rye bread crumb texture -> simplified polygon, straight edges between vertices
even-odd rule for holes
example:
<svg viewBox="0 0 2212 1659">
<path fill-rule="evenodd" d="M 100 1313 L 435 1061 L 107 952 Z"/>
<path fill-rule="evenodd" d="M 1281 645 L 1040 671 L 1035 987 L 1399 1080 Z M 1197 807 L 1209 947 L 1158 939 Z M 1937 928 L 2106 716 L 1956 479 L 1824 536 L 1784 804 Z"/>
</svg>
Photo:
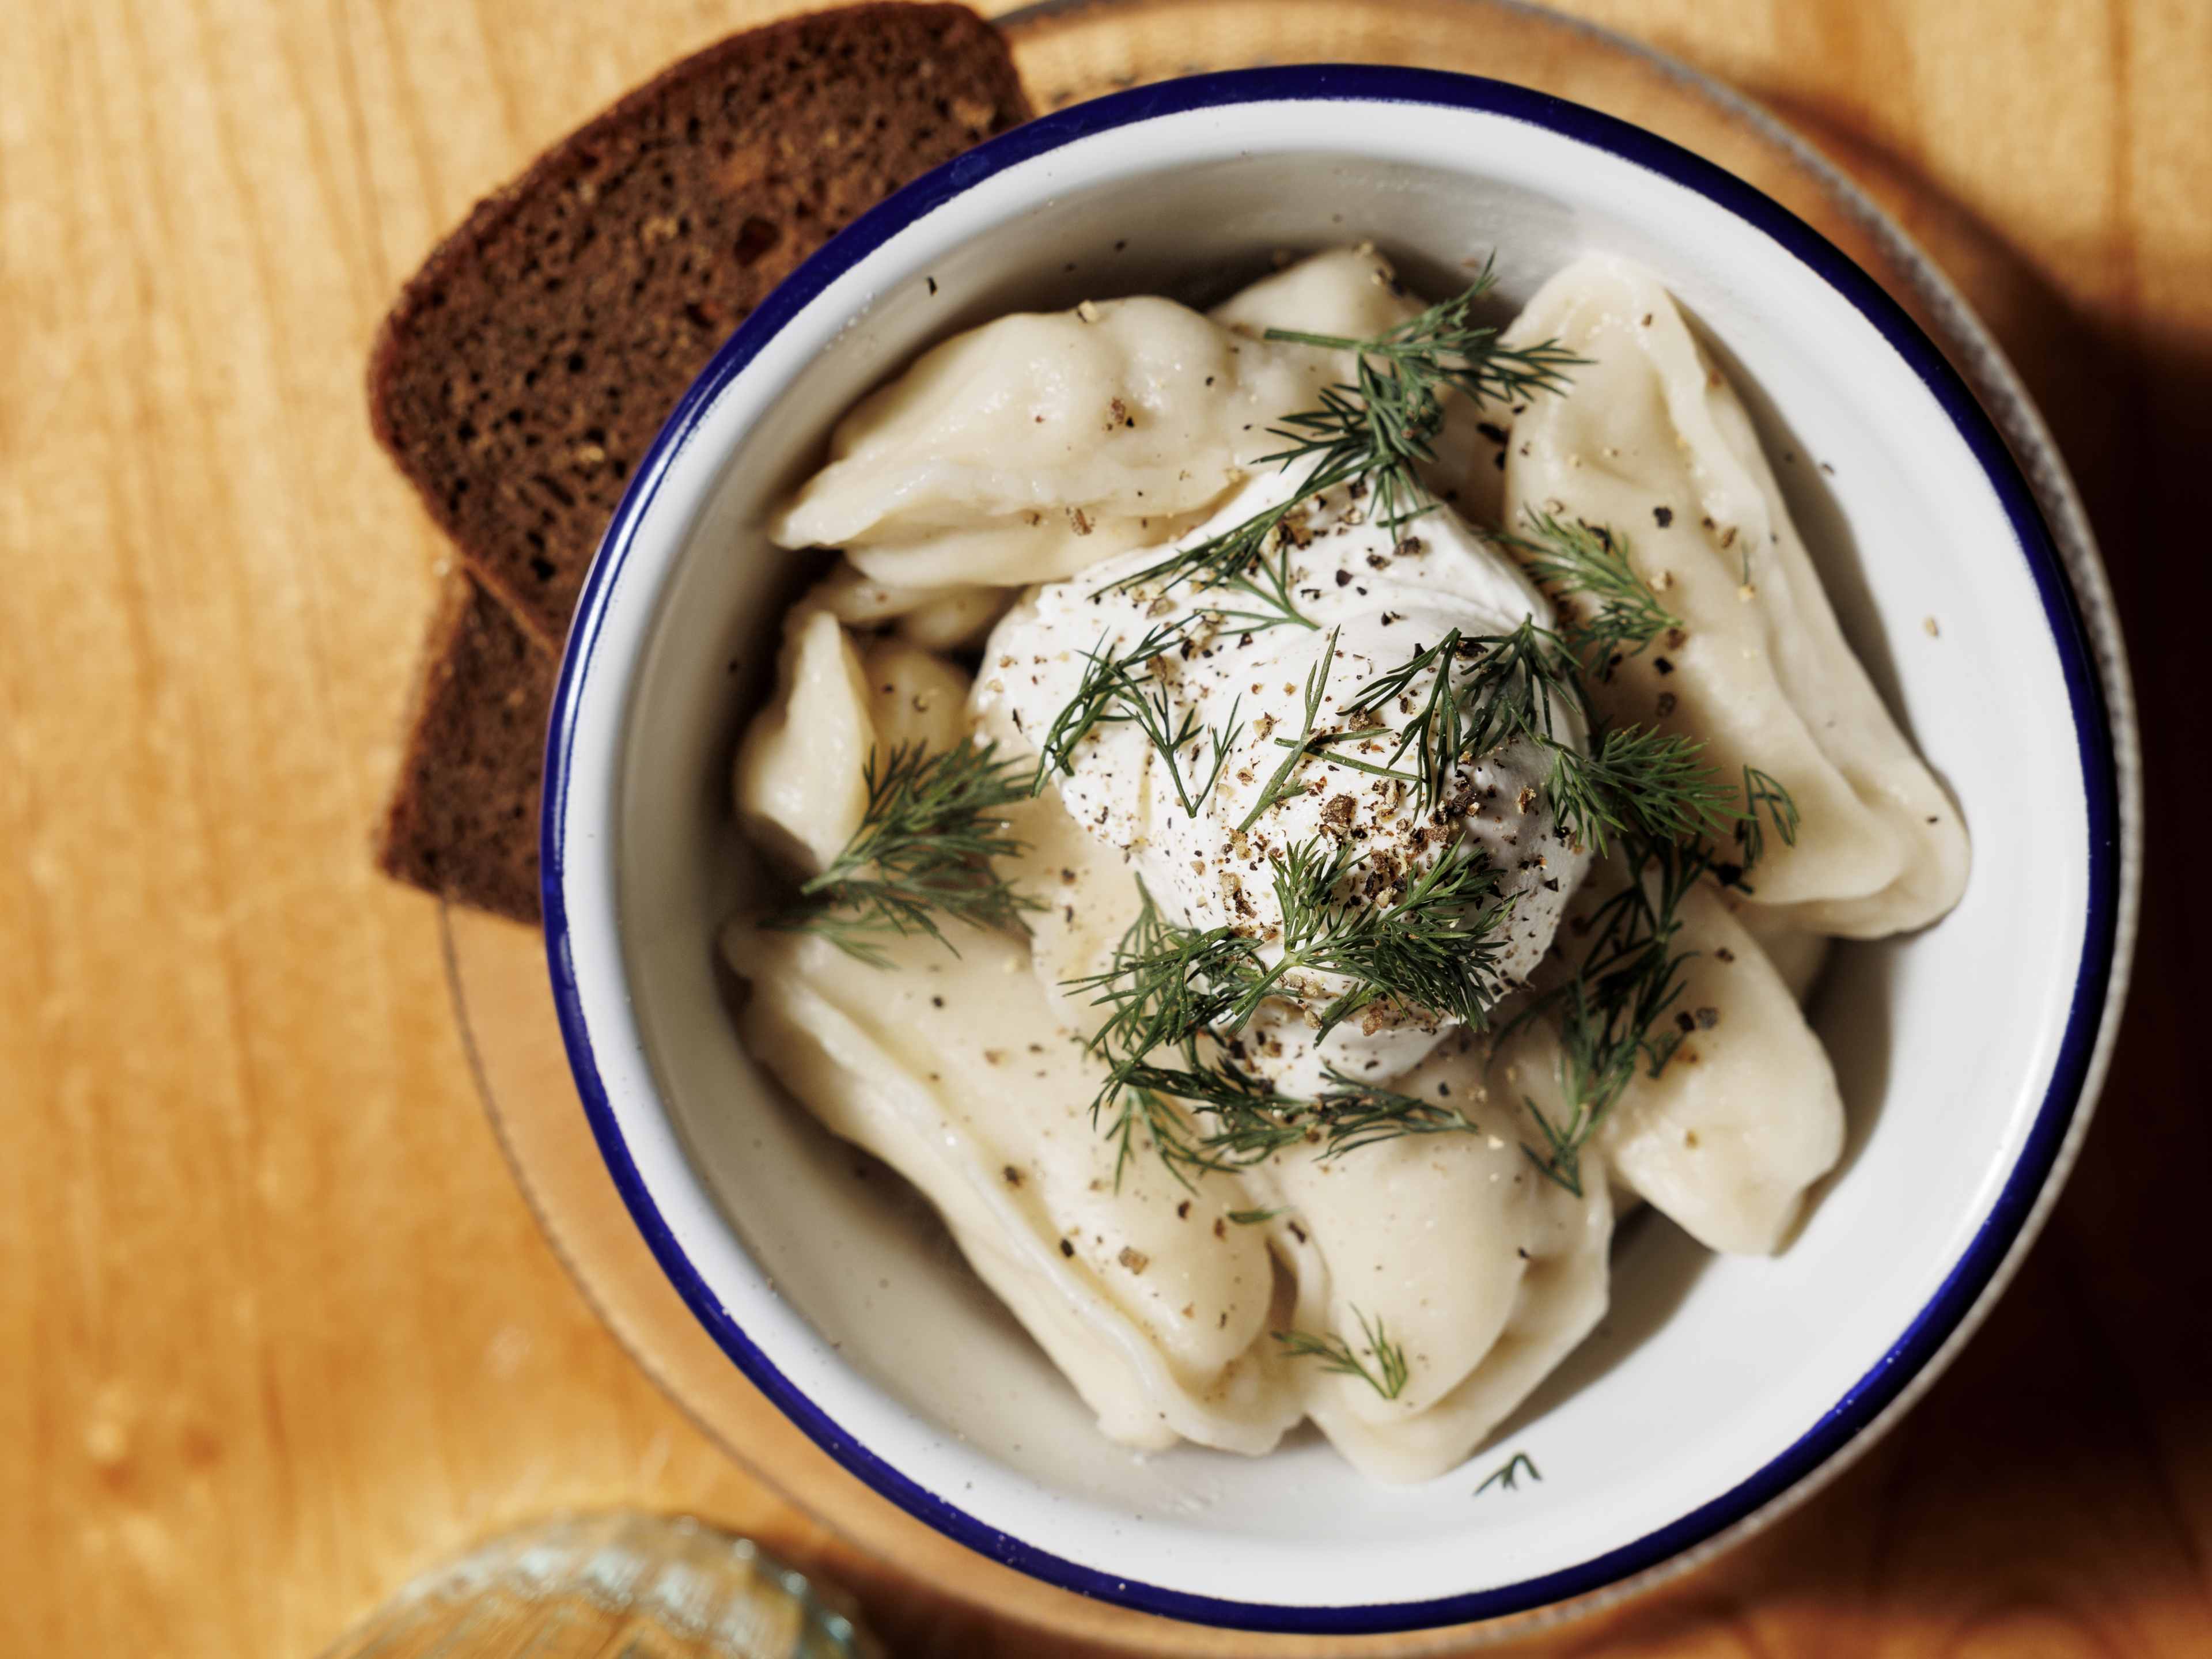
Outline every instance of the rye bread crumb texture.
<svg viewBox="0 0 2212 1659">
<path fill-rule="evenodd" d="M 902 184 L 1030 114 L 1005 43 L 985 21 L 957 5 L 864 4 L 787 20 L 726 40 L 675 65 L 542 155 L 520 178 L 479 204 L 409 283 L 377 337 L 368 372 L 374 433 L 459 550 L 470 580 L 450 592 L 431 632 L 404 762 L 379 851 L 387 872 L 460 901 L 532 922 L 538 919 L 536 799 L 551 670 L 589 563 L 632 470 L 678 399 L 729 333 L 781 280 L 837 229 Z"/>
<path fill-rule="evenodd" d="M 738 323 L 828 235 L 903 183 L 1026 116 L 1026 105 L 1002 40 L 963 7 L 872 4 L 793 19 L 727 40 L 678 64 L 548 151 L 516 181 L 480 204 L 409 283 L 382 329 L 369 369 L 374 429 L 476 574 L 550 647 L 561 644 L 587 565 L 632 469 L 683 392 Z"/>
</svg>

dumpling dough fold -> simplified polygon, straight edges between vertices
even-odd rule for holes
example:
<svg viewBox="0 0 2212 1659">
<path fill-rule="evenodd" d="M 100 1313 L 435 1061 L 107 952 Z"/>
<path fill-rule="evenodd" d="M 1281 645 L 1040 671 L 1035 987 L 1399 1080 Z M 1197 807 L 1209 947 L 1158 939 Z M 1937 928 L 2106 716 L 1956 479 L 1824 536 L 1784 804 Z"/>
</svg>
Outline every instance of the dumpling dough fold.
<svg viewBox="0 0 2212 1659">
<path fill-rule="evenodd" d="M 1276 1246 L 1297 1279 L 1297 1326 L 1334 1334 L 1372 1367 L 1363 1321 L 1403 1351 L 1408 1373 L 1401 1393 L 1387 1399 L 1368 1382 L 1310 1364 L 1300 1376 L 1305 1409 L 1343 1455 L 1371 1479 L 1399 1484 L 1433 1480 L 1462 1463 L 1605 1314 L 1613 1212 L 1606 1182 L 1594 1179 L 1578 1196 L 1540 1174 L 1522 1149 L 1536 1133 L 1519 1109 L 1484 1098 L 1482 1049 L 1463 1038 L 1431 1057 L 1394 1086 L 1457 1109 L 1476 1129 L 1403 1137 L 1325 1159 L 1309 1148 L 1285 1154 L 1248 1182 L 1270 1188 L 1270 1202 L 1287 1206 L 1272 1224 Z"/>
<path fill-rule="evenodd" d="M 1115 1147 L 1092 1126 L 1089 1108 L 1103 1073 L 1068 1032 L 1057 1028 L 1018 940 L 961 928 L 957 958 L 924 937 L 885 939 L 888 971 L 860 963 L 813 934 L 756 931 L 739 924 L 727 939 L 731 963 L 751 984 L 740 1028 L 746 1044 L 830 1131 L 883 1158 L 930 1199 L 972 1265 L 1068 1377 L 1109 1437 L 1139 1449 L 1163 1449 L 1180 1438 L 1251 1455 L 1266 1451 L 1303 1413 L 1290 1363 L 1267 1338 L 1276 1279 L 1263 1231 L 1226 1219 L 1247 1201 L 1237 1180 L 1208 1176 L 1186 1189 L 1142 1141 L 1116 1182 Z"/>
<path fill-rule="evenodd" d="M 1611 529 L 1685 631 L 1626 659 L 1593 694 L 1610 721 L 1654 726 L 1704 740 L 1707 757 L 1733 782 L 1747 765 L 1771 774 L 1791 793 L 1801 817 L 1794 846 L 1771 832 L 1754 879 L 1759 904 L 1786 907 L 1796 926 L 1847 937 L 1873 938 L 1926 925 L 1954 905 L 1966 881 L 1969 849 L 1960 814 L 1900 732 L 1844 639 L 1739 398 L 1699 348 L 1668 293 L 1649 270 L 1616 256 L 1589 255 L 1550 279 L 1506 334 L 1509 343 L 1556 337 L 1586 359 L 1563 394 L 1530 398 L 1514 422 L 1504 483 L 1508 529 L 1546 511 Z"/>
<path fill-rule="evenodd" d="M 1693 887 L 1682 904 L 1673 949 L 1686 955 L 1668 1018 L 1682 1022 L 1679 1045 L 1657 1078 L 1641 1063 L 1584 1155 L 1585 1185 L 1607 1167 L 1617 1184 L 1651 1203 L 1708 1248 L 1726 1253 L 1768 1254 L 1781 1249 L 1802 1211 L 1808 1188 L 1833 1167 L 1842 1146 L 1845 1117 L 1833 1068 L 1818 1036 L 1806 1022 L 1792 990 L 1713 885 Z M 1571 1117 L 1561 1087 L 1556 1024 L 1547 1015 L 1522 1024 L 1501 1043 L 1490 1067 L 1491 1090 L 1501 1098 L 1531 1098 L 1556 1123 Z M 1621 887 L 1626 875 L 1617 858 L 1600 863 L 1571 908 L 1571 916 L 1585 916 Z"/>
<path fill-rule="evenodd" d="M 1066 576 L 1102 556 L 1172 535 L 1238 483 L 1248 463 L 1278 445 L 1265 428 L 1309 401 L 1329 366 L 1326 355 L 1253 342 L 1170 300 L 1138 298 L 1097 302 L 1067 313 L 1012 314 L 943 343 L 857 406 L 832 434 L 830 461 L 769 523 L 770 536 L 782 545 L 842 546 L 856 568 L 881 582 L 915 586 L 972 581 L 1017 584 Z"/>
<path fill-rule="evenodd" d="M 1379 333 L 1420 311 L 1381 255 L 1366 247 L 1325 251 L 1249 286 L 1208 315 L 1156 296 L 1102 301 L 1060 313 L 1014 313 L 945 341 L 853 409 L 832 434 L 829 460 L 769 521 L 769 536 L 781 545 L 839 546 L 864 578 L 892 588 L 1026 584 L 1064 578 L 1120 552 L 1172 543 L 1196 525 L 1285 441 L 1272 428 L 1352 372 L 1350 354 L 1263 339 L 1271 326 L 1358 339 Z M 1451 411 L 1431 482 L 1442 491 L 1480 481 L 1481 515 L 1494 519 L 1495 484 L 1467 476 L 1483 414 L 1460 399 Z"/>
</svg>

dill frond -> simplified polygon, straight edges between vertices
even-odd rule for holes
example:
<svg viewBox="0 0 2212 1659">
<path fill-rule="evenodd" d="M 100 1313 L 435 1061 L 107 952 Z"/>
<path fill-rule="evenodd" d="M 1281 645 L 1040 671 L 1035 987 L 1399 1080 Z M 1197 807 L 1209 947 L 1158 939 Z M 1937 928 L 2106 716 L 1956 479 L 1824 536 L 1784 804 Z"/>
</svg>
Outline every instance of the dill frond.
<svg viewBox="0 0 2212 1659">
<path fill-rule="evenodd" d="M 1668 630 L 1681 625 L 1632 570 L 1627 542 L 1607 526 L 1565 521 L 1547 512 L 1524 513 L 1528 534 L 1505 532 L 1499 539 L 1519 555 L 1523 569 L 1550 593 L 1561 608 L 1561 635 L 1589 674 L 1599 681 L 1609 680 L 1619 660 L 1640 653 Z"/>
<path fill-rule="evenodd" d="M 1333 1334 L 1326 1336 L 1300 1330 L 1278 1330 L 1273 1335 L 1291 1356 L 1317 1358 L 1325 1372 L 1357 1377 L 1364 1382 L 1386 1401 L 1397 1400 L 1409 1379 L 1410 1369 L 1403 1348 L 1389 1340 L 1380 1318 L 1371 1322 L 1356 1307 L 1351 1309 L 1360 1327 L 1364 1346 L 1356 1351 L 1344 1337 Z M 1375 1362 L 1372 1370 L 1365 1361 L 1370 1358 Z"/>
<path fill-rule="evenodd" d="M 1191 617 L 1154 626 L 1135 645 L 1121 653 L 1109 651 L 1103 637 L 1085 656 L 1087 665 L 1073 699 L 1059 712 L 1042 743 L 1030 793 L 1040 793 L 1054 773 L 1073 774 L 1074 750 L 1093 732 L 1103 726 L 1135 724 L 1160 757 L 1170 781 L 1187 816 L 1194 818 L 1218 781 L 1241 731 L 1241 698 L 1233 702 L 1225 723 L 1206 727 L 1194 708 L 1175 714 L 1165 682 L 1152 670 L 1153 664 L 1188 640 Z M 1212 759 L 1203 773 L 1184 777 L 1184 753 L 1209 743 Z"/>
<path fill-rule="evenodd" d="M 1540 1484 L 1543 1480 L 1540 1471 L 1526 1452 L 1516 1451 L 1503 1466 L 1492 1472 L 1476 1489 L 1474 1495 L 1480 1497 L 1494 1486 L 1510 1492 L 1517 1490 L 1519 1474 L 1523 1471 L 1534 1480 Z"/>
<path fill-rule="evenodd" d="M 1747 765 L 1743 771 L 1744 811 L 1735 832 L 1743 853 L 1743 862 L 1747 869 L 1756 866 L 1765 852 L 1765 827 L 1759 818 L 1763 810 L 1784 845 L 1795 846 L 1800 822 L 1799 812 L 1792 795 L 1771 774 Z"/>
<path fill-rule="evenodd" d="M 1332 1067 L 1329 1075 L 1333 1087 L 1316 1100 L 1312 1114 L 1323 1130 L 1323 1158 L 1340 1156 L 1370 1145 L 1408 1135 L 1480 1132 L 1458 1109 L 1352 1078 Z"/>
<path fill-rule="evenodd" d="M 1704 746 L 1695 740 L 1638 727 L 1611 728 L 1595 738 L 1588 753 L 1555 745 L 1546 787 L 1561 830 L 1601 854 L 1607 851 L 1608 833 L 1632 832 L 1657 840 L 1687 842 L 1707 832 L 1733 827 L 1742 817 L 1735 790 L 1700 760 Z"/>
<path fill-rule="evenodd" d="M 1330 1089 L 1311 1100 L 1283 1093 L 1238 1062 L 1233 1041 L 1270 996 L 1314 1006 L 1317 1042 L 1340 1022 L 1381 1001 L 1419 1015 L 1443 1015 L 1478 1026 L 1503 988 L 1495 965 L 1510 906 L 1497 897 L 1499 874 L 1480 858 L 1451 856 L 1420 873 L 1394 896 L 1348 893 L 1359 857 L 1308 842 L 1274 856 L 1272 868 L 1285 919 L 1279 959 L 1269 963 L 1257 942 L 1227 927 L 1196 930 L 1167 922 L 1140 882 L 1139 910 L 1106 970 L 1066 982 L 1110 1012 L 1087 1046 L 1107 1064 L 1108 1074 L 1093 1104 L 1094 1117 L 1112 1109 L 1116 1132 L 1127 1119 L 1128 1094 L 1171 1096 L 1206 1122 L 1191 1145 L 1214 1167 L 1243 1167 L 1297 1144 L 1316 1144 L 1326 1158 L 1403 1134 L 1469 1127 L 1450 1109 L 1332 1072 Z M 1352 981 L 1332 996 L 1308 979 L 1316 973 Z"/>
<path fill-rule="evenodd" d="M 1308 973 L 1339 975 L 1352 982 L 1315 1013 L 1316 1042 L 1340 1023 L 1381 1002 L 1410 1012 L 1451 1018 L 1479 1030 L 1503 988 L 1496 967 L 1511 904 L 1498 896 L 1503 875 L 1485 856 L 1457 848 L 1448 852 L 1395 892 L 1368 896 L 1348 879 L 1365 859 L 1346 845 L 1325 846 L 1316 839 L 1271 856 L 1273 883 L 1282 920 L 1279 960 L 1249 982 L 1227 1017 L 1231 1030 L 1240 1029 L 1267 997 L 1290 992 L 1297 1001 L 1313 1000 L 1297 981 Z"/>
<path fill-rule="evenodd" d="M 1444 395 L 1455 392 L 1480 402 L 1510 403 L 1540 393 L 1562 392 L 1568 382 L 1563 370 L 1585 362 L 1553 340 L 1523 349 L 1500 345 L 1496 329 L 1476 323 L 1474 313 L 1496 284 L 1493 258 L 1466 290 L 1376 336 L 1364 339 L 1271 328 L 1265 338 L 1353 354 L 1354 380 L 1327 389 L 1320 409 L 1288 416 L 1276 430 L 1291 447 L 1262 459 L 1287 465 L 1310 461 L 1319 472 L 1368 477 L 1382 521 L 1401 524 L 1426 510 L 1430 503 L 1417 468 L 1435 459 L 1435 441 L 1444 423 Z"/>
<path fill-rule="evenodd" d="M 1291 750 L 1261 789 L 1252 808 L 1237 827 L 1237 835 L 1245 835 L 1265 813 L 1300 793 L 1302 787 L 1293 781 L 1296 770 L 1310 750 L 1315 727 L 1335 653 L 1340 630 L 1332 630 L 1318 662 L 1310 669 L 1305 683 L 1301 734 L 1295 743 L 1277 739 Z"/>
<path fill-rule="evenodd" d="M 931 751 L 917 743 L 871 752 L 866 765 L 867 801 L 860 824 L 847 845 L 823 872 L 801 885 L 797 905 L 769 919 L 771 928 L 816 933 L 857 958 L 878 967 L 889 965 L 878 939 L 888 935 L 927 934 L 958 954 L 938 923 L 943 915 L 980 927 L 1026 930 L 1022 914 L 1041 907 L 994 872 L 992 861 L 1024 850 L 997 812 L 1030 793 L 1018 775 L 1026 763 L 999 757 L 995 745 L 970 739 L 950 750 Z"/>
<path fill-rule="evenodd" d="M 1291 521 L 1328 489 L 1349 483 L 1352 475 L 1332 477 L 1310 476 L 1293 495 L 1220 533 L 1172 552 L 1157 562 L 1111 584 L 1103 591 L 1118 592 L 1153 586 L 1164 594 L 1187 585 L 1206 597 L 1204 608 L 1224 623 L 1255 633 L 1285 624 L 1316 629 L 1319 627 L 1296 607 L 1292 556 L 1300 544 L 1290 532 Z M 1237 594 L 1255 611 L 1219 599 L 1223 593 Z"/>
<path fill-rule="evenodd" d="M 1656 1078 L 1681 1042 L 1681 1033 L 1662 1024 L 1681 993 L 1680 972 L 1692 953 L 1675 950 L 1682 904 L 1712 864 L 1709 850 L 1638 836 L 1625 850 L 1628 879 L 1589 917 L 1587 949 L 1562 986 L 1523 1012 L 1523 1019 L 1545 1008 L 1555 1013 L 1559 1039 L 1559 1079 L 1565 1109 L 1556 1121 L 1529 1099 L 1523 1101 L 1546 1144 L 1541 1150 L 1524 1146 L 1524 1152 L 1541 1174 L 1578 1197 L 1583 1194 L 1581 1155 L 1640 1068 Z"/>
<path fill-rule="evenodd" d="M 1566 369 L 1585 362 L 1553 340 L 1520 349 L 1501 345 L 1496 329 L 1475 323 L 1473 312 L 1495 284 L 1493 260 L 1466 290 L 1374 337 L 1358 338 L 1271 328 L 1265 338 L 1352 354 L 1353 380 L 1323 389 L 1317 409 L 1289 414 L 1271 431 L 1289 447 L 1261 458 L 1258 465 L 1308 468 L 1291 497 L 1224 532 L 1182 550 L 1113 585 L 1114 592 L 1152 586 L 1164 593 L 1188 584 L 1202 592 L 1235 594 L 1256 610 L 1208 603 L 1218 615 L 1255 630 L 1284 625 L 1318 627 L 1296 606 L 1291 520 L 1306 505 L 1333 489 L 1367 483 L 1382 522 L 1400 525 L 1431 508 L 1418 469 L 1433 460 L 1449 393 L 1498 403 L 1565 389 Z"/>
</svg>

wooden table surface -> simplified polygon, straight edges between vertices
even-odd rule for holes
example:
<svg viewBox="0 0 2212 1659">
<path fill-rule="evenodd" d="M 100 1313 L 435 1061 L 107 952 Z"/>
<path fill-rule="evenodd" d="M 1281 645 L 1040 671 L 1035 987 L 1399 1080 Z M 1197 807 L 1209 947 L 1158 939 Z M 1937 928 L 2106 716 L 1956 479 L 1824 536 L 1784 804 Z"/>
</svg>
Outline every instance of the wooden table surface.
<svg viewBox="0 0 2212 1659">
<path fill-rule="evenodd" d="M 634 1502 L 711 1515 L 854 1584 L 901 1655 L 1072 1653 L 956 1605 L 842 1544 L 756 1484 L 655 1392 L 596 1322 L 535 1228 L 488 1130 L 456 1036 L 430 902 L 372 875 L 365 837 L 396 761 L 397 720 L 442 550 L 366 432 L 359 379 L 368 335 L 400 278 L 480 191 L 670 57 L 779 7 L 775 0 L 625 0 L 615 7 L 473 0 L 15 0 L 0 22 L 0 1652 L 303 1656 L 416 1569 L 495 1528 L 562 1507 Z M 1542 1650 L 1667 1655 L 2128 1656 L 2212 1652 L 2212 1261 L 2200 1222 L 2212 1172 L 2212 1091 L 2183 1048 L 2211 883 L 2184 874 L 2179 836 L 2205 765 L 2192 676 L 2212 592 L 2201 496 L 2212 447 L 2212 3 L 2180 0 L 1579 0 L 1569 9 L 1642 35 L 1764 100 L 1866 182 L 1959 279 L 2015 357 L 2079 474 L 2121 597 L 2147 719 L 2152 834 L 2146 934 L 2123 1042 L 2094 1133 L 2051 1227 L 1964 1359 L 1885 1445 L 1804 1512 L 1674 1592 Z"/>
</svg>

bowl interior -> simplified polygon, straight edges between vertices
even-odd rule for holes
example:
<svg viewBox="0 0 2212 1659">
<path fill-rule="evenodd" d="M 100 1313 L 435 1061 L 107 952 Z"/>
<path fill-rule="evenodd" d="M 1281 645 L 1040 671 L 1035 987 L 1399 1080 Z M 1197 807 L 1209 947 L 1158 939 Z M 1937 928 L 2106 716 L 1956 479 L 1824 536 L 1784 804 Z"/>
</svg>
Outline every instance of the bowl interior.
<svg viewBox="0 0 2212 1659">
<path fill-rule="evenodd" d="M 2092 797 L 2061 641 L 2008 506 L 1924 377 L 1858 307 L 1765 230 L 1680 179 L 1659 146 L 1627 154 L 1492 107 L 1326 96 L 1232 102 L 1026 130 L 929 211 L 894 202 L 755 319 L 681 417 L 684 435 L 639 483 L 572 649 L 554 835 L 573 1006 L 603 1141 L 641 1222 L 711 1327 L 806 1428 L 903 1503 L 975 1542 L 1079 1587 L 1165 1610 L 1299 1623 L 1302 1609 L 1337 1609 L 1337 1628 L 1407 1622 L 1425 1606 L 1466 1617 L 1565 1594 L 1692 1542 L 1790 1485 L 1906 1379 L 1883 1358 L 1990 1270 L 2042 1174 L 2022 1155 L 2071 1104 L 2047 1107 L 2090 945 Z M 1850 1110 L 1850 1148 L 1794 1244 L 1775 1260 L 1712 1258 L 1656 1217 L 1625 1231 L 1606 1324 L 1470 1465 L 1424 1488 L 1370 1486 L 1309 1434 L 1261 1461 L 1188 1449 L 1143 1459 L 1114 1447 L 895 1176 L 829 1139 L 763 1076 L 733 1037 L 714 936 L 757 878 L 731 823 L 726 781 L 736 733 L 767 679 L 782 608 L 814 565 L 765 542 L 764 510 L 813 463 L 836 416 L 931 342 L 1007 310 L 1146 291 L 1207 301 L 1267 266 L 1273 252 L 1373 238 L 1419 287 L 1443 293 L 1494 249 L 1507 303 L 1588 247 L 1626 252 L 1657 269 L 1744 392 L 1851 641 L 1966 813 L 1975 836 L 1973 879 L 1958 911 L 1923 935 L 1838 951 L 1814 1010 Z M 1475 1492 L 1514 1450 L 1539 1465 L 1543 1480 Z"/>
</svg>

